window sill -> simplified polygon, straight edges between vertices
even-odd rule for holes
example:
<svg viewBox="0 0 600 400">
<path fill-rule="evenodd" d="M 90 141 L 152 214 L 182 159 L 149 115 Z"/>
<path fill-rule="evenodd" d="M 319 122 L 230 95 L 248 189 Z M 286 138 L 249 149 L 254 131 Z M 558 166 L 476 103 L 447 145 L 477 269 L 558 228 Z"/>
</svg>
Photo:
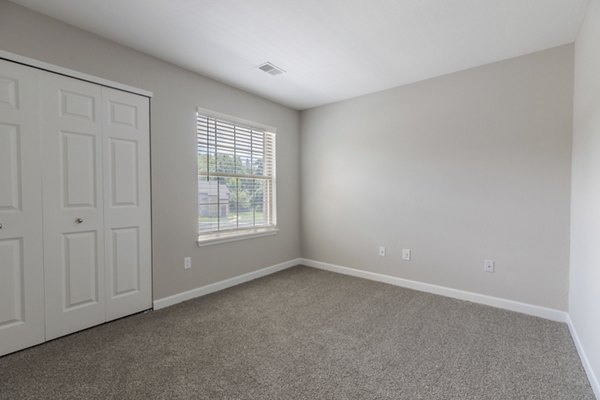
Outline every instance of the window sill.
<svg viewBox="0 0 600 400">
<path fill-rule="evenodd" d="M 197 240 L 197 246 L 200 247 L 216 244 L 224 243 L 259 237 L 275 235 L 279 232 L 279 229 L 275 227 L 271 227 L 267 228 L 261 228 L 230 232 L 199 236 Z"/>
</svg>

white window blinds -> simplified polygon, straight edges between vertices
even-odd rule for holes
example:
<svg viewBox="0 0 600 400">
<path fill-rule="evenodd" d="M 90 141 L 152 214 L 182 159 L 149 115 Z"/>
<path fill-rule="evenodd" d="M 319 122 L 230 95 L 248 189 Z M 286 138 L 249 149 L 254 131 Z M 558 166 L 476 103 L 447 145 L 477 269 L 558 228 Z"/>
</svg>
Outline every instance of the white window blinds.
<svg viewBox="0 0 600 400">
<path fill-rule="evenodd" d="M 225 231 L 245 230 L 276 226 L 274 197 L 275 189 L 275 134 L 263 129 L 204 114 L 199 112 L 197 116 L 198 184 L 198 216 L 200 236 Z"/>
</svg>

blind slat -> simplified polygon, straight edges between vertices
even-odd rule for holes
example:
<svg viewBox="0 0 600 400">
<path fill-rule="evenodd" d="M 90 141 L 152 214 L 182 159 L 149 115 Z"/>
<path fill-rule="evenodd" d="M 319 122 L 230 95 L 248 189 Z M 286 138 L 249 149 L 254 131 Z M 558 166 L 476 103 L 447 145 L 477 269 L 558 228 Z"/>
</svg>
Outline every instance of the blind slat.
<svg viewBox="0 0 600 400">
<path fill-rule="evenodd" d="M 199 189 L 198 193 L 199 233 L 206 233 L 275 225 L 274 204 L 275 134 L 264 130 L 231 122 L 197 113 L 197 141 Z"/>
</svg>

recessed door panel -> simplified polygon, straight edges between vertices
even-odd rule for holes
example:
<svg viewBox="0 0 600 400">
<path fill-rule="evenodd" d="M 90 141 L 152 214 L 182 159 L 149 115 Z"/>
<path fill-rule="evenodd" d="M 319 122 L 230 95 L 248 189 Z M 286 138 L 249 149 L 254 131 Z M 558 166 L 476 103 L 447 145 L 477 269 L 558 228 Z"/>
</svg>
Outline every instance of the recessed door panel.
<svg viewBox="0 0 600 400">
<path fill-rule="evenodd" d="M 41 76 L 41 112 L 43 124 L 44 164 L 43 188 L 44 192 L 44 241 L 46 312 L 46 338 L 50 339 L 105 322 L 105 258 L 103 220 L 103 176 L 102 165 L 101 90 L 100 86 L 48 73 Z"/>
<path fill-rule="evenodd" d="M 112 206 L 136 206 L 138 202 L 138 192 L 139 188 L 138 175 L 138 145 L 136 141 L 116 139 L 110 139 L 110 177 L 112 185 L 111 189 L 112 193 Z"/>
<path fill-rule="evenodd" d="M 0 105 L 11 108 L 15 109 L 19 108 L 18 102 L 19 94 L 19 83 L 18 78 L 16 79 L 9 76 L 4 75 L 0 75 Z M 6 72 L 10 73 L 9 71 Z"/>
<path fill-rule="evenodd" d="M 138 291 L 140 286 L 139 281 L 140 276 L 139 253 L 139 231 L 137 227 L 127 228 L 114 229 L 112 232 L 112 273 L 113 277 L 112 294 L 112 298 Z"/>
<path fill-rule="evenodd" d="M 0 256 L 1 274 L 2 278 L 0 281 L 0 329 L 5 329 L 12 325 L 19 324 L 23 324 L 24 320 L 25 293 L 24 280 L 23 248 L 21 239 L 5 239 L 0 241 Z"/>
<path fill-rule="evenodd" d="M 87 94 L 71 92 L 64 90 L 60 90 L 60 97 L 61 101 L 60 108 L 62 117 L 79 118 L 93 122 L 95 119 L 95 104 L 96 100 L 94 97 Z"/>
<path fill-rule="evenodd" d="M 44 338 L 44 309 L 43 286 L 42 233 L 41 154 L 39 120 L 38 73 L 39 71 L 0 59 L 0 356 L 42 342 Z"/>
<path fill-rule="evenodd" d="M 95 231 L 84 232 L 65 234 L 63 238 L 64 246 L 63 272 L 65 280 L 64 284 L 65 290 L 65 310 L 76 308 L 98 301 L 98 284 L 99 266 L 97 263 L 97 236 Z"/>
<path fill-rule="evenodd" d="M 134 105 L 126 104 L 117 102 L 109 101 L 110 119 L 109 118 L 110 124 L 114 124 L 121 125 L 135 129 L 137 129 L 138 123 L 138 108 Z"/>
<path fill-rule="evenodd" d="M 109 112 L 103 120 L 104 176 L 104 218 L 106 230 L 106 258 L 111 267 L 107 269 L 106 285 L 111 296 L 107 300 L 107 320 L 113 319 L 151 308 L 152 304 L 151 283 L 150 193 L 149 154 L 149 102 L 148 98 L 103 87 L 103 103 Z"/>
<path fill-rule="evenodd" d="M 84 134 L 72 132 L 61 132 L 60 134 L 62 143 L 61 160 L 63 196 L 63 207 L 67 208 L 72 207 L 95 207 L 97 186 L 96 167 L 96 136 L 92 134 Z"/>
<path fill-rule="evenodd" d="M 0 210 L 11 211 L 21 211 L 21 152 L 19 126 L 11 124 L 0 123 Z"/>
</svg>

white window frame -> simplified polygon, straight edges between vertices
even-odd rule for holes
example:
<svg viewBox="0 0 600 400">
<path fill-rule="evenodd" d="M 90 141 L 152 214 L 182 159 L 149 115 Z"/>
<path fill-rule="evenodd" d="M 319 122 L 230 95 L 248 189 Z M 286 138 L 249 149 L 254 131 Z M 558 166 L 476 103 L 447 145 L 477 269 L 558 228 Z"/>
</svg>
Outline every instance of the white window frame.
<svg viewBox="0 0 600 400">
<path fill-rule="evenodd" d="M 258 237 L 274 235 L 279 232 L 277 225 L 277 208 L 276 183 L 277 179 L 276 170 L 276 128 L 266 125 L 220 113 L 198 107 L 196 115 L 196 127 L 198 123 L 198 115 L 200 115 L 221 120 L 232 124 L 264 131 L 273 135 L 273 147 L 272 176 L 271 180 L 272 186 L 271 200 L 272 218 L 272 224 L 268 226 L 262 226 L 247 228 L 242 228 L 206 233 L 200 232 L 199 221 L 199 203 L 198 186 L 196 192 L 196 216 L 198 233 L 197 242 L 198 247 L 215 244 L 241 240 Z M 200 175 L 198 166 L 197 178 L 195 182 L 199 182 Z M 196 154 L 198 154 L 198 145 L 196 139 Z"/>
</svg>

